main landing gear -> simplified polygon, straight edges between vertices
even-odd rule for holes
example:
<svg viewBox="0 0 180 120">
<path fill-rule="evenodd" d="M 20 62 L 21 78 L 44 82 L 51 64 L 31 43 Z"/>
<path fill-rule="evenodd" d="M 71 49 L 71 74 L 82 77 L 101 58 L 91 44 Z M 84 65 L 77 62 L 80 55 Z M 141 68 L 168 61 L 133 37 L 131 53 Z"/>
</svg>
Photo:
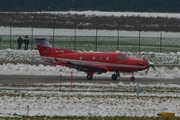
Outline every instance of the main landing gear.
<svg viewBox="0 0 180 120">
<path fill-rule="evenodd" d="M 112 79 L 113 80 L 117 80 L 118 77 L 120 77 L 120 72 L 119 71 L 115 71 L 114 75 L 113 73 L 111 77 Z M 92 80 L 94 72 L 93 74 L 93 71 L 89 71 L 91 72 L 88 72 L 86 77 L 88 81 L 89 80 Z M 132 73 L 132 78 L 131 76 L 130 80 L 133 81 L 135 80 L 134 73 L 133 71 Z"/>
<path fill-rule="evenodd" d="M 87 72 L 87 77 L 86 75 L 87 80 L 92 80 L 94 72 L 93 70 L 89 70 L 91 71 Z"/>
<path fill-rule="evenodd" d="M 93 76 L 92 76 L 89 74 L 88 73 L 86 77 L 88 81 L 89 80 L 92 80 Z"/>
<path fill-rule="evenodd" d="M 113 73 L 112 75 L 112 77 L 111 75 L 112 80 L 116 80 L 118 76 L 119 78 L 120 76 L 120 72 L 119 71 L 115 71 L 114 75 Z"/>
<path fill-rule="evenodd" d="M 113 80 L 117 80 L 117 77 L 120 77 L 120 72 L 119 71 L 115 71 L 114 75 L 113 73 L 111 77 L 112 79 Z M 132 73 L 132 78 L 131 76 L 130 80 L 133 81 L 135 80 L 134 73 L 133 71 Z"/>
</svg>

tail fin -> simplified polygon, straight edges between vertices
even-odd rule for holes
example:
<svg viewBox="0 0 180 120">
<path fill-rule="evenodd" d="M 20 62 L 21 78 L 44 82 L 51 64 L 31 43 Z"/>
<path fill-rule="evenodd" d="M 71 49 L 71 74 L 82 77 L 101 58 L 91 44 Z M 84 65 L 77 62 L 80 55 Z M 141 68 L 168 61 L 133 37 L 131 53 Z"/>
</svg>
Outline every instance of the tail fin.
<svg viewBox="0 0 180 120">
<path fill-rule="evenodd" d="M 77 53 L 75 51 L 62 49 L 60 48 L 53 48 L 51 44 L 50 44 L 48 40 L 51 40 L 51 38 L 34 38 L 36 41 L 37 47 L 39 51 L 40 56 L 49 57 L 57 58 L 59 54 L 72 53 Z"/>
<path fill-rule="evenodd" d="M 51 44 L 47 41 L 51 39 L 49 38 L 35 38 L 37 47 L 39 48 L 40 46 L 52 48 Z"/>
<path fill-rule="evenodd" d="M 45 56 L 50 57 L 52 54 L 51 50 L 52 51 L 51 49 L 53 48 L 52 45 L 47 41 L 51 39 L 49 38 L 33 38 L 36 40 L 36 44 L 39 51 L 40 56 Z"/>
</svg>

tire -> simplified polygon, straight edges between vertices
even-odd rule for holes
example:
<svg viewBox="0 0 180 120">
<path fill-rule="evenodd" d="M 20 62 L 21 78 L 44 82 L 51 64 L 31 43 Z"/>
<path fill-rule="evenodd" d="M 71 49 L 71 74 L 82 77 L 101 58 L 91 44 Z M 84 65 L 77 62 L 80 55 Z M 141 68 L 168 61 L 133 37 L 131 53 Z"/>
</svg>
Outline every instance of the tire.
<svg viewBox="0 0 180 120">
<path fill-rule="evenodd" d="M 111 76 L 112 80 L 117 80 L 117 75 L 116 74 L 112 74 L 112 78 Z"/>
<path fill-rule="evenodd" d="M 136 78 L 132 76 L 130 79 L 132 80 L 130 81 L 134 81 L 135 79 Z"/>
<path fill-rule="evenodd" d="M 86 78 L 88 79 L 86 80 L 92 80 L 92 76 L 91 76 L 88 74 Z"/>
</svg>

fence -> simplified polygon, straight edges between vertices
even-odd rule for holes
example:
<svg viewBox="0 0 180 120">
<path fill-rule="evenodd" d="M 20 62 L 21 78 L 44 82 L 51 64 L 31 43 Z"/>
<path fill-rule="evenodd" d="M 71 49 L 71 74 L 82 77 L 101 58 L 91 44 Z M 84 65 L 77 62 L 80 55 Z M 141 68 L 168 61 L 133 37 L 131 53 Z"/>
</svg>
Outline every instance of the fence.
<svg viewBox="0 0 180 120">
<path fill-rule="evenodd" d="M 134 52 L 161 52 L 165 53 L 174 52 L 178 52 L 180 47 L 180 34 L 178 33 L 162 32 L 153 32 L 135 31 L 131 31 L 109 30 L 102 30 L 94 29 L 96 30 L 78 29 L 50 29 L 28 28 L 19 28 L 5 27 L 1 27 L 0 30 L 0 37 L 1 39 L 0 44 L 0 48 L 1 50 L 8 49 L 17 49 L 17 40 L 19 36 L 23 37 L 28 34 L 29 38 L 37 37 L 50 37 L 54 39 L 50 43 L 55 47 L 61 47 L 67 49 L 77 50 L 82 51 L 111 51 Z M 31 38 L 29 46 L 29 49 L 36 49 L 35 41 Z"/>
</svg>

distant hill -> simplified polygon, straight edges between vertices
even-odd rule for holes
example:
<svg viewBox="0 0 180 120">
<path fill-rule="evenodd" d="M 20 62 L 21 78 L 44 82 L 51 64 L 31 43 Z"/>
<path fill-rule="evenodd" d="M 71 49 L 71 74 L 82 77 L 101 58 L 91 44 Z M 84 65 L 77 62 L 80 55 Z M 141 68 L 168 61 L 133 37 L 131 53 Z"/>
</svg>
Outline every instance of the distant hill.
<svg viewBox="0 0 180 120">
<path fill-rule="evenodd" d="M 68 13 L 64 14 L 60 13 L 50 13 L 22 12 L 0 12 L 0 26 L 4 26 L 4 27 L 8 26 L 15 27 L 23 27 L 44 28 L 58 28 L 73 29 L 77 28 L 78 29 L 101 29 L 114 30 L 143 31 L 157 31 L 176 32 L 180 32 L 180 18 L 166 17 L 141 16 L 112 16 L 114 15 L 109 16 L 105 16 L 101 15 L 101 16 L 96 15 L 76 14 L 72 14 Z"/>
<path fill-rule="evenodd" d="M 119 11 L 124 12 L 122 11 L 139 12 L 165 12 L 176 13 L 180 13 L 180 0 L 1 0 L 0 3 L 0 11 L 7 12 L 23 12 L 42 11 L 67 11 L 71 10 L 78 11 L 92 10 L 107 11 Z"/>
</svg>

